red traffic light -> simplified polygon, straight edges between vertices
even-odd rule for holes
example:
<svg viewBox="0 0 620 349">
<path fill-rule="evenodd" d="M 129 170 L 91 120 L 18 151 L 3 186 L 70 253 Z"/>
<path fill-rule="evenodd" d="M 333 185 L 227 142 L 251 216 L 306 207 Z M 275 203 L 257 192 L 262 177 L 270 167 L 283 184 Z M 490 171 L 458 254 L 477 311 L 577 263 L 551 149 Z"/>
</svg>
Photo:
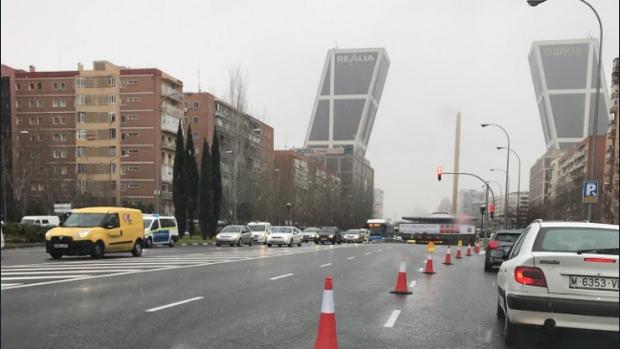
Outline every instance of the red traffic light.
<svg viewBox="0 0 620 349">
<path fill-rule="evenodd" d="M 437 177 L 438 181 L 441 181 L 443 172 L 443 168 L 442 167 L 438 167 L 437 170 Z"/>
</svg>

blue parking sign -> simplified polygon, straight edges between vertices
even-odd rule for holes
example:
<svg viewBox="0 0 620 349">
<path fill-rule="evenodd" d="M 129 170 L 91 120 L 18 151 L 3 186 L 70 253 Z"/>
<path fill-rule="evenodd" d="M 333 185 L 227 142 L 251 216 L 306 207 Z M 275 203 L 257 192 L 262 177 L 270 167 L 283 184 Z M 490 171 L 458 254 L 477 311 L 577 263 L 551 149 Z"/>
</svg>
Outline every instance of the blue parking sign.
<svg viewBox="0 0 620 349">
<path fill-rule="evenodd" d="M 583 183 L 582 196 L 582 203 L 597 204 L 598 202 L 598 189 L 599 185 L 598 181 L 584 181 Z"/>
</svg>

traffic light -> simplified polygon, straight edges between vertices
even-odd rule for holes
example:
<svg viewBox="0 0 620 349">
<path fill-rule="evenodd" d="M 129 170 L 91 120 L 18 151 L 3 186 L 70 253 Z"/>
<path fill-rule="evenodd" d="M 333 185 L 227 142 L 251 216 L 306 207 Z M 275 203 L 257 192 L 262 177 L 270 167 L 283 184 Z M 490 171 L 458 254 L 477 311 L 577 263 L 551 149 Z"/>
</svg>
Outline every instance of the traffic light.
<svg viewBox="0 0 620 349">
<path fill-rule="evenodd" d="M 495 205 L 493 204 L 489 204 L 488 211 L 490 215 L 491 218 L 494 218 Z"/>
<path fill-rule="evenodd" d="M 480 207 L 480 211 L 481 215 L 485 215 L 484 214 L 486 210 L 486 207 L 483 205 L 481 206 Z"/>
<path fill-rule="evenodd" d="M 441 181 L 443 172 L 443 168 L 442 167 L 438 167 L 437 170 L 437 177 L 438 181 Z"/>
</svg>

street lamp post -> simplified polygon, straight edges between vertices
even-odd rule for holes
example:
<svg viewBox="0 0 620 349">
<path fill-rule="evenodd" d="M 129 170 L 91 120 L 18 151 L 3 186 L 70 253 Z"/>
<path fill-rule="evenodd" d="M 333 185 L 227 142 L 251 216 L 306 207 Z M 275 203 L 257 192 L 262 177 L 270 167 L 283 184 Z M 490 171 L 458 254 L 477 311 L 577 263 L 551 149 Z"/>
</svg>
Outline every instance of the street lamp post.
<svg viewBox="0 0 620 349">
<path fill-rule="evenodd" d="M 594 115 L 591 115 L 590 120 L 592 124 L 590 146 L 589 152 L 591 157 L 590 162 L 589 176 L 592 180 L 596 180 L 596 139 L 598 124 L 598 117 L 601 82 L 602 48 L 603 50 L 603 29 L 602 22 L 599 15 L 593 6 L 585 0 L 578 0 L 588 6 L 596 16 L 599 26 L 599 43 L 596 82 L 596 84 Z M 530 6 L 534 7 L 546 1 L 547 0 L 528 0 L 527 2 Z M 587 205 L 587 220 L 590 221 L 592 217 L 592 202 Z"/>
<path fill-rule="evenodd" d="M 505 213 L 507 214 L 509 205 L 508 203 L 509 183 L 509 177 L 508 177 L 510 161 L 510 146 L 511 144 L 509 135 L 505 128 L 498 124 L 490 123 L 482 123 L 481 127 L 493 126 L 499 128 L 503 131 L 507 138 L 507 147 L 508 151 L 506 159 L 506 163 L 505 188 L 505 199 L 506 197 L 504 208 Z M 505 221 L 505 228 L 507 228 L 507 221 Z"/>
<path fill-rule="evenodd" d="M 293 225 L 291 221 L 291 210 L 292 204 L 289 202 L 287 202 L 285 206 L 286 206 L 287 212 L 288 221 L 288 225 Z"/>
<path fill-rule="evenodd" d="M 517 220 L 517 225 L 519 225 L 521 212 L 520 211 L 520 188 L 521 168 L 521 160 L 519 155 L 518 154 L 514 149 L 510 149 L 510 152 L 517 158 L 518 162 L 518 181 L 517 188 L 518 186 L 517 195 L 517 206 L 516 211 L 517 209 L 517 216 L 516 214 Z M 499 150 L 503 149 L 507 149 L 506 147 L 498 146 L 497 149 Z"/>
<path fill-rule="evenodd" d="M 508 224 L 506 222 L 508 219 L 509 214 L 508 211 L 505 210 L 506 206 L 505 204 L 504 211 L 504 217 L 505 223 L 504 225 L 506 229 Z M 507 174 L 507 173 L 504 169 L 496 168 L 491 168 L 490 171 L 493 172 L 501 172 L 505 174 Z M 505 203 L 507 200 L 509 203 L 509 196 L 508 196 L 505 195 L 504 199 Z M 502 188 L 501 185 L 500 188 Z M 507 194 L 509 195 L 509 193 Z"/>
<path fill-rule="evenodd" d="M 232 206 L 230 212 L 232 216 L 233 223 L 237 223 L 237 197 L 236 193 L 237 167 L 236 160 L 234 156 L 234 152 L 231 150 L 226 150 L 225 154 L 233 155 L 232 159 L 233 161 L 233 168 L 230 180 L 229 189 L 230 187 L 230 194 L 231 202 Z"/>
</svg>

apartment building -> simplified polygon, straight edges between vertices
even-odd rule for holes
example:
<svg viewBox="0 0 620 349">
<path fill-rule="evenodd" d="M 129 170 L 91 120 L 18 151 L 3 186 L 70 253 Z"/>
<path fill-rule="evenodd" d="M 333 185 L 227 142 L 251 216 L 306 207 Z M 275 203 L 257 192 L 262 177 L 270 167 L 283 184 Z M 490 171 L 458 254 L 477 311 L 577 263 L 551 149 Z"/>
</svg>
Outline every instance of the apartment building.
<svg viewBox="0 0 620 349">
<path fill-rule="evenodd" d="M 619 155 L 619 133 L 620 129 L 618 125 L 619 120 L 618 115 L 619 91 L 620 61 L 617 56 L 613 62 L 612 82 L 611 87 L 612 91 L 609 104 L 611 120 L 607 134 L 606 149 L 605 180 L 603 189 L 604 221 L 608 223 L 618 224 L 619 220 L 619 168 L 620 164 Z"/>
<path fill-rule="evenodd" d="M 15 116 L 12 120 L 12 145 L 14 185 L 23 187 L 23 198 L 28 195 L 34 201 L 24 205 L 40 204 L 39 210 L 47 211 L 55 203 L 70 203 L 74 206 L 101 204 L 134 206 L 149 211 L 168 213 L 173 211 L 171 190 L 174 149 L 167 141 L 174 139 L 183 111 L 182 82 L 158 69 L 132 69 L 118 66 L 106 61 L 94 61 L 92 70 L 87 70 L 79 63 L 76 71 L 59 71 L 39 72 L 32 66 L 29 71 L 15 70 L 13 87 L 15 94 Z"/>
</svg>

